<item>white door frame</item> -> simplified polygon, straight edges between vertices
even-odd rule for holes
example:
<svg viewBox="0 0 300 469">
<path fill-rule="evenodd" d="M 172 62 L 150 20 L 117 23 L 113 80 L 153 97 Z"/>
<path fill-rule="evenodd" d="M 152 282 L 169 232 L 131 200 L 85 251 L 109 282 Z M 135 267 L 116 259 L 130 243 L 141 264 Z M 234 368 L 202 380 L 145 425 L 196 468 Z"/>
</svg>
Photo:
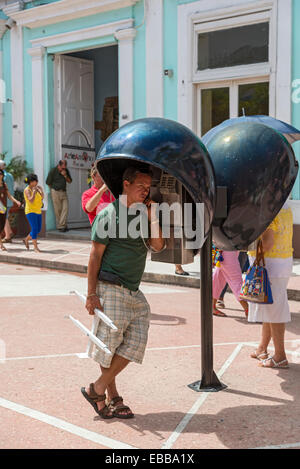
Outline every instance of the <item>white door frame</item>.
<svg viewBox="0 0 300 469">
<path fill-rule="evenodd" d="M 133 41 L 137 32 L 133 27 L 133 19 L 128 19 L 111 23 L 55 35 L 37 38 L 31 41 L 33 47 L 27 51 L 32 56 L 32 103 L 33 125 L 33 138 L 34 170 L 38 175 L 42 182 L 44 179 L 44 158 L 45 152 L 44 143 L 45 139 L 44 130 L 44 91 L 45 78 L 44 73 L 45 57 L 47 54 L 47 48 L 58 46 L 65 46 L 65 50 L 60 51 L 61 54 L 71 53 L 70 46 L 79 37 L 83 40 L 95 40 L 112 35 L 118 40 L 119 62 L 119 103 L 120 125 L 133 120 Z M 89 46 L 90 49 L 100 46 Z M 112 45 L 108 43 L 102 46 Z M 57 140 L 55 143 L 57 149 Z"/>
</svg>

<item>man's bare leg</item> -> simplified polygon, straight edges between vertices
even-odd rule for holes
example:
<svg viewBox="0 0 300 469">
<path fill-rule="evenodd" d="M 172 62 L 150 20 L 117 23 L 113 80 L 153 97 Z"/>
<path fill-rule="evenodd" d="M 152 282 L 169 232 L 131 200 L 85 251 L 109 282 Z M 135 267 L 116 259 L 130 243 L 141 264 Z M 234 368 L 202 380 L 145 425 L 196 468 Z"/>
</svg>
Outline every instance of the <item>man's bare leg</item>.
<svg viewBox="0 0 300 469">
<path fill-rule="evenodd" d="M 108 368 L 101 367 L 102 374 L 94 384 L 94 388 L 96 393 L 101 395 L 105 393 L 111 383 L 112 389 L 114 385 L 116 390 L 115 381 L 115 377 L 127 366 L 130 361 L 116 354 L 115 354 L 111 362 L 111 366 Z M 100 402 L 97 402 L 98 410 L 101 410 L 106 405 L 104 400 Z M 86 388 L 87 395 L 90 393 L 90 389 Z"/>
<path fill-rule="evenodd" d="M 109 402 L 116 397 L 120 396 L 119 395 L 118 391 L 117 391 L 115 378 L 114 377 L 112 381 L 107 387 L 108 402 Z M 124 415 L 130 414 L 132 413 L 130 409 L 123 409 L 117 412 Z M 117 403 L 116 403 L 115 407 L 118 408 L 118 407 L 123 405 L 123 402 L 121 401 Z"/>
</svg>

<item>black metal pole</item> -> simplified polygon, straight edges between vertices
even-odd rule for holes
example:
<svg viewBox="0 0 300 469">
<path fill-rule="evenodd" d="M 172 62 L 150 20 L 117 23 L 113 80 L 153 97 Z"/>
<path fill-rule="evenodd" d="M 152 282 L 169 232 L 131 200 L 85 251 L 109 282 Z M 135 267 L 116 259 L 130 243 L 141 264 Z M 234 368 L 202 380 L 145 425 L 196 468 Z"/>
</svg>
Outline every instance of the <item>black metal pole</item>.
<svg viewBox="0 0 300 469">
<path fill-rule="evenodd" d="M 227 387 L 221 383 L 213 369 L 213 325 L 212 302 L 212 231 L 210 230 L 209 234 L 201 250 L 200 257 L 201 268 L 200 279 L 201 312 L 201 355 L 202 379 L 187 386 L 198 392 L 217 392 Z"/>
</svg>

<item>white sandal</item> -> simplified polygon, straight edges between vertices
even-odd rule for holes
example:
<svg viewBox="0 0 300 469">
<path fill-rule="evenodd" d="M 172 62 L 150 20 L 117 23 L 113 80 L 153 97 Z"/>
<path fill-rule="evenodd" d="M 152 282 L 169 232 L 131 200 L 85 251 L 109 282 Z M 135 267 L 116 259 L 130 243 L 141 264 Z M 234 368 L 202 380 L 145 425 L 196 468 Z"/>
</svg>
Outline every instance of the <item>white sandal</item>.
<svg viewBox="0 0 300 469">
<path fill-rule="evenodd" d="M 285 359 L 279 362 L 277 362 L 272 358 L 274 357 L 270 357 L 262 361 L 259 365 L 263 367 L 270 368 L 285 369 L 289 368 L 288 362 L 287 359 Z M 266 363 L 267 361 L 271 361 L 273 364 L 273 366 L 267 366 Z M 282 365 L 285 363 L 286 363 L 286 365 Z"/>
<path fill-rule="evenodd" d="M 260 360 L 261 361 L 268 359 L 268 354 L 269 356 L 268 352 L 263 352 L 259 354 L 258 355 L 256 350 L 250 354 L 250 357 L 256 359 Z M 264 357 L 266 358 L 263 358 Z"/>
</svg>

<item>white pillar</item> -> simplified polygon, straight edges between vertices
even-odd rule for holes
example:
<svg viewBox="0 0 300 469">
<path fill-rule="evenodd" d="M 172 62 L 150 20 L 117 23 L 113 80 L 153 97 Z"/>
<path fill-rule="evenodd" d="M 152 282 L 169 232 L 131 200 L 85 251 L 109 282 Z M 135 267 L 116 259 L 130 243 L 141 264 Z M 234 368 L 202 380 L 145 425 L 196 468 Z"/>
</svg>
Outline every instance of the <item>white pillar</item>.
<svg viewBox="0 0 300 469">
<path fill-rule="evenodd" d="M 3 135 L 2 131 L 3 127 L 3 106 L 1 100 L 0 101 L 0 153 L 4 152 L 3 151 Z M 3 80 L 2 71 L 2 51 L 0 47 L 0 80 Z M 2 87 L 2 83 L 0 81 L 0 86 L 1 87 Z M 1 42 L 1 38 L 0 40 Z"/>
<path fill-rule="evenodd" d="M 278 0 L 277 26 L 278 30 L 277 43 L 277 66 L 276 89 L 276 118 L 284 121 L 291 124 L 291 114 L 292 110 L 291 95 L 292 67 L 291 63 L 292 49 L 292 0 Z"/>
<path fill-rule="evenodd" d="M 136 30 L 133 28 L 120 30 L 115 33 L 115 37 L 118 41 L 119 67 L 119 125 L 121 126 L 133 120 L 133 41 L 136 35 Z"/>
<path fill-rule="evenodd" d="M 0 80 L 3 80 L 3 68 L 2 59 L 3 61 L 2 54 L 2 39 L 3 35 L 6 31 L 5 24 L 5 20 L 0 19 Z M 1 100 L 0 101 L 0 153 L 3 152 L 3 133 L 2 135 L 3 129 L 3 106 Z M 0 81 L 0 87 L 3 87 L 3 85 Z"/>
<path fill-rule="evenodd" d="M 147 0 L 148 11 L 146 17 L 146 101 L 147 117 L 163 117 L 163 33 L 163 0 Z"/>
<path fill-rule="evenodd" d="M 32 108 L 33 130 L 33 151 L 34 173 L 37 174 L 39 180 L 42 185 L 44 184 L 44 60 L 45 48 L 41 46 L 29 49 L 28 52 L 32 58 Z"/>
<path fill-rule="evenodd" d="M 11 79 L 12 101 L 12 156 L 20 155 L 24 158 L 24 91 L 23 68 L 23 31 L 21 26 L 15 26 L 10 30 L 11 38 Z"/>
</svg>

